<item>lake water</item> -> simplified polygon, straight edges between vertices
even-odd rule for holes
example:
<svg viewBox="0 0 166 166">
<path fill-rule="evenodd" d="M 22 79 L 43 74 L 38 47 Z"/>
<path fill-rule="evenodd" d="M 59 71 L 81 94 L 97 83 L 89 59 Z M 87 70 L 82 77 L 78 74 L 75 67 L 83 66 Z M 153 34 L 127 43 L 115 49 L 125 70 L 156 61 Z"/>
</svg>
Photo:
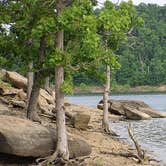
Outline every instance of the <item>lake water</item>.
<svg viewBox="0 0 166 166">
<path fill-rule="evenodd" d="M 144 149 L 145 147 L 152 155 L 156 156 L 155 158 L 162 161 L 166 164 L 166 118 L 156 118 L 158 119 L 147 120 L 137 121 L 133 121 L 131 122 L 134 130 L 134 133 Z M 166 94 L 145 94 L 137 95 L 130 94 L 126 95 L 113 95 L 109 97 L 112 99 L 116 99 L 135 100 L 139 100 L 143 101 L 149 105 L 153 108 L 159 111 L 165 111 L 166 113 Z M 75 95 L 77 96 L 72 96 L 68 97 L 71 102 L 77 104 L 85 105 L 89 106 L 96 107 L 98 102 L 102 99 L 102 95 Z M 119 137 L 126 139 L 130 142 L 132 141 L 129 138 L 127 130 L 128 124 L 128 122 L 121 121 L 119 122 L 110 122 L 110 125 L 113 130 L 121 136 Z"/>
</svg>

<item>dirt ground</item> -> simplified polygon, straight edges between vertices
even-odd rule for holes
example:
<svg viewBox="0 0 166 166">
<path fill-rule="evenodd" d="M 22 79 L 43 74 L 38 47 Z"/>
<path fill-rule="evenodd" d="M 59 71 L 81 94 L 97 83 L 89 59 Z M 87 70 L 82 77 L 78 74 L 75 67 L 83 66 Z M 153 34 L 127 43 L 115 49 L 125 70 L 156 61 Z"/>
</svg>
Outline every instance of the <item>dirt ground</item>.
<svg viewBox="0 0 166 166">
<path fill-rule="evenodd" d="M 89 129 L 86 131 L 80 131 L 76 129 L 68 127 L 68 133 L 74 137 L 80 138 L 86 140 L 92 147 L 92 153 L 90 157 L 86 160 L 87 166 L 127 166 L 148 165 L 161 165 L 156 163 L 152 163 L 138 164 L 136 160 L 133 159 L 135 158 L 130 158 L 122 157 L 118 155 L 116 156 L 108 153 L 111 153 L 109 152 L 119 153 L 123 153 L 130 152 L 136 154 L 136 152 L 133 147 L 131 147 L 128 143 L 123 141 L 119 139 L 113 138 L 107 135 L 104 135 L 101 131 L 101 127 L 102 111 L 94 108 L 83 106 L 72 105 L 68 107 L 68 109 L 75 110 L 80 110 L 80 112 L 88 114 L 91 116 L 91 120 L 89 125 Z M 118 117 L 111 115 L 110 114 L 110 118 L 113 120 L 118 120 Z M 102 152 L 105 152 L 109 154 L 105 154 Z"/>
</svg>

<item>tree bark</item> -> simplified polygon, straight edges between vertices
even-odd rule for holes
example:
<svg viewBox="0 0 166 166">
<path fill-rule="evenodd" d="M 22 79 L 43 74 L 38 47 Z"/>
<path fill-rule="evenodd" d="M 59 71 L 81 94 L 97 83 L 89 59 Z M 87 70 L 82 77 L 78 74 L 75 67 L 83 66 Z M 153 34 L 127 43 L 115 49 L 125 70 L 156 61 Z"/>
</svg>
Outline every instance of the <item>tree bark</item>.
<svg viewBox="0 0 166 166">
<path fill-rule="evenodd" d="M 34 78 L 32 70 L 33 66 L 33 61 L 31 61 L 28 65 L 29 73 L 28 71 L 27 80 L 28 80 L 27 87 L 27 100 L 29 103 L 30 95 L 32 90 L 33 82 L 33 76 Z"/>
<path fill-rule="evenodd" d="M 39 71 L 40 68 L 42 68 L 42 65 L 44 61 L 45 55 L 45 51 L 46 45 L 45 36 L 42 36 L 40 40 L 39 54 L 39 58 L 38 62 L 39 62 L 38 66 L 38 70 L 34 73 L 34 82 L 32 88 L 32 89 L 29 100 L 27 110 L 27 118 L 33 121 L 40 122 L 41 122 L 41 121 L 37 113 L 37 106 L 38 98 L 40 90 L 41 84 L 43 79 L 43 75 L 42 71 Z"/>
<path fill-rule="evenodd" d="M 103 119 L 102 123 L 103 127 L 106 131 L 109 130 L 109 126 L 108 113 L 108 102 L 109 98 L 110 86 L 110 67 L 111 66 L 107 65 L 106 70 L 106 82 L 103 98 L 104 107 L 103 110 Z"/>
<path fill-rule="evenodd" d="M 69 158 L 69 153 L 67 139 L 66 127 L 65 124 L 66 124 L 65 119 L 64 101 L 64 94 L 61 89 L 61 87 L 64 81 L 64 68 L 61 66 L 57 66 L 55 70 L 55 86 L 56 102 L 56 106 L 55 108 L 56 112 L 56 116 L 57 134 L 57 144 L 55 153 L 52 155 L 55 157 L 60 157 L 64 160 L 68 160 Z M 62 49 L 60 50 L 63 51 L 64 33 L 65 32 L 61 31 L 57 33 L 56 38 L 56 48 Z"/>
<path fill-rule="evenodd" d="M 57 145 L 56 152 L 55 152 L 57 156 L 61 157 L 62 159 L 67 160 L 69 159 L 69 153 L 67 139 L 66 127 L 65 124 L 66 124 L 65 119 L 64 102 L 64 94 L 61 90 L 61 87 L 64 81 L 64 70 L 62 66 L 60 66 L 56 68 L 55 76 L 56 78 L 55 84 L 56 86 L 55 90 L 56 96 L 56 116 L 57 134 Z M 62 31 L 61 33 L 63 33 Z"/>
<path fill-rule="evenodd" d="M 108 64 L 106 67 L 106 82 L 103 98 L 103 119 L 102 124 L 103 130 L 104 132 L 113 136 L 118 136 L 109 126 L 108 111 L 109 106 L 108 104 L 110 89 L 110 73 L 111 75 L 110 71 L 110 67 Z"/>
<path fill-rule="evenodd" d="M 39 71 L 38 73 L 37 71 L 34 75 L 34 83 L 32 87 L 32 89 L 29 100 L 27 110 L 27 118 L 33 121 L 37 122 L 41 122 L 41 121 L 37 113 L 37 106 L 38 98 L 40 90 L 40 83 L 39 83 L 41 78 L 40 75 Z"/>
<path fill-rule="evenodd" d="M 44 89 L 49 93 L 51 93 L 50 90 L 50 77 L 48 75 L 45 79 Z"/>
</svg>

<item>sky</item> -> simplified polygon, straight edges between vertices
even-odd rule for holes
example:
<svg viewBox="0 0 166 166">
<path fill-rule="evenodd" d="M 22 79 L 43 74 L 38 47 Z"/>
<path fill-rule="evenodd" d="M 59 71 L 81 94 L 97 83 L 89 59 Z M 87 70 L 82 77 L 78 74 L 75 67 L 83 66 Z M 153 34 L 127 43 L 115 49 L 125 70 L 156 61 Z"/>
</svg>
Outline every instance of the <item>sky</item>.
<svg viewBox="0 0 166 166">
<path fill-rule="evenodd" d="M 166 0 L 132 0 L 135 5 L 137 5 L 141 3 L 142 2 L 148 4 L 148 3 L 157 4 L 163 6 L 165 3 L 166 5 Z M 114 3 L 118 2 L 118 0 L 109 0 L 112 1 Z M 98 1 L 102 3 L 106 0 L 98 0 Z M 119 0 L 119 2 L 121 1 L 123 0 Z M 125 0 L 123 1 L 128 1 L 126 0 Z"/>
</svg>

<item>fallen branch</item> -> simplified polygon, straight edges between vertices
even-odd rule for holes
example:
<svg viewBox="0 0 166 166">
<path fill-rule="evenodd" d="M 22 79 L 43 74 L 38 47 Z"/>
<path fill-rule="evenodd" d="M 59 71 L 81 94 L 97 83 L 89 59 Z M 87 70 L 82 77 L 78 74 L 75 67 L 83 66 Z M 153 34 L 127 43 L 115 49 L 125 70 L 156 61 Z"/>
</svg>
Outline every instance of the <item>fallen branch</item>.
<svg viewBox="0 0 166 166">
<path fill-rule="evenodd" d="M 141 147 L 134 135 L 132 129 L 131 125 L 129 122 L 128 131 L 129 135 L 132 141 L 133 141 L 137 151 L 137 158 L 139 159 L 139 163 L 143 163 L 145 159 L 145 150 L 141 149 Z"/>
</svg>

